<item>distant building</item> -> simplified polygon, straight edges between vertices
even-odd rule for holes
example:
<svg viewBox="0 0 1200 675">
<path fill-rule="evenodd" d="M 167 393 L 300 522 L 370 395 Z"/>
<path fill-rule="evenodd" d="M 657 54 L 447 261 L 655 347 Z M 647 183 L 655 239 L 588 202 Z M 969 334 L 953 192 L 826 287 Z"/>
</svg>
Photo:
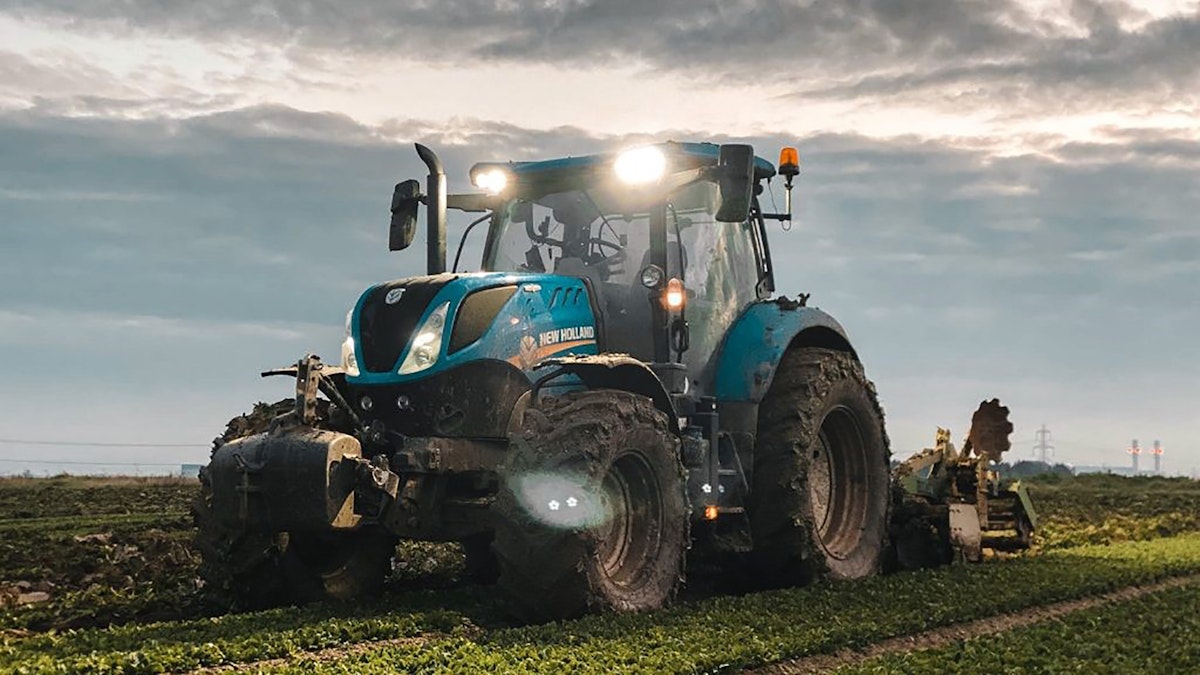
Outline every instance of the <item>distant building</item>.
<svg viewBox="0 0 1200 675">
<path fill-rule="evenodd" d="M 203 465 L 199 464 L 182 464 L 180 470 L 180 476 L 187 478 L 198 478 L 200 470 Z"/>
</svg>

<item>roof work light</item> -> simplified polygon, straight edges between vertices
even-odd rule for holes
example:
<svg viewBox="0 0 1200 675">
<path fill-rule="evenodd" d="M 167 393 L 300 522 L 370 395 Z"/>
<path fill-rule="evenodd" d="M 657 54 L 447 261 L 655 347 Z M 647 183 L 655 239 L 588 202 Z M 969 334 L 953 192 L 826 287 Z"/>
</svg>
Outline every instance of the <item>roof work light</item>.
<svg viewBox="0 0 1200 675">
<path fill-rule="evenodd" d="M 507 171 L 498 167 L 482 167 L 472 173 L 471 178 L 473 185 L 493 195 L 499 194 L 507 187 L 509 178 Z"/>
<path fill-rule="evenodd" d="M 614 169 L 619 179 L 627 184 L 647 184 L 656 182 L 662 178 L 666 171 L 666 157 L 659 148 L 652 146 L 645 146 L 624 151 L 617 158 L 614 164 Z"/>
</svg>

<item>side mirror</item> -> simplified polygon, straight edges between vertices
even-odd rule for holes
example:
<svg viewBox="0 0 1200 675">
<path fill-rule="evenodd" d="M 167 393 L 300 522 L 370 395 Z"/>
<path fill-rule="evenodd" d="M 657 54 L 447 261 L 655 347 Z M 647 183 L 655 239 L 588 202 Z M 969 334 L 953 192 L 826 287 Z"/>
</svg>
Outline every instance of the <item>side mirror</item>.
<svg viewBox="0 0 1200 675">
<path fill-rule="evenodd" d="M 724 144 L 720 146 L 716 171 L 719 199 L 719 205 L 715 216 L 716 220 L 723 222 L 743 222 L 748 218 L 752 200 L 754 181 L 754 152 L 752 146 L 741 144 Z"/>
<path fill-rule="evenodd" d="M 417 224 L 418 206 L 422 198 L 419 181 L 410 179 L 397 184 L 394 189 L 391 208 L 391 217 L 389 233 L 389 251 L 395 251 L 402 250 L 410 246 L 414 238 Z"/>
</svg>

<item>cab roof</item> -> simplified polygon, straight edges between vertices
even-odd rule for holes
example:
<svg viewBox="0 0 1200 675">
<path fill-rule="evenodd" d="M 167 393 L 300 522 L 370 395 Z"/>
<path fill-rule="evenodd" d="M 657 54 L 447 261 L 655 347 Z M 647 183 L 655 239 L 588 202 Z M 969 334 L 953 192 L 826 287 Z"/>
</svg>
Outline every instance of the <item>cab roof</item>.
<svg viewBox="0 0 1200 675">
<path fill-rule="evenodd" d="M 499 167 L 509 172 L 521 183 L 550 183 L 564 186 L 576 183 L 586 182 L 598 172 L 609 169 L 620 153 L 613 152 L 536 161 L 500 162 L 482 162 L 472 167 L 471 173 L 487 168 Z M 684 142 L 668 141 L 651 145 L 660 149 L 668 160 L 669 172 L 674 172 L 717 165 L 720 145 L 706 142 Z M 755 155 L 755 181 L 770 178 L 777 173 L 773 163 Z"/>
</svg>

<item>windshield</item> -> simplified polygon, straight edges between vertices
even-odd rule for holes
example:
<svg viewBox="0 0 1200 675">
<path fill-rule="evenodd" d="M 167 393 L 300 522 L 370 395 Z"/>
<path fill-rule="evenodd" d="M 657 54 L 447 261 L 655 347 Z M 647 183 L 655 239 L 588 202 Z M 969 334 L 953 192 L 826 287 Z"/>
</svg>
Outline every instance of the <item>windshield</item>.
<svg viewBox="0 0 1200 675">
<path fill-rule="evenodd" d="M 653 331 L 649 307 L 653 299 L 640 284 L 641 271 L 651 263 L 651 233 L 656 222 L 665 236 L 665 275 L 681 279 L 688 290 L 687 317 L 690 325 L 691 347 L 683 356 L 693 374 L 705 369 L 725 331 L 746 304 L 757 299 L 758 268 L 752 223 L 721 223 L 714 218 L 718 203 L 716 185 L 702 180 L 669 194 L 637 197 L 626 191 L 606 192 L 599 188 L 551 193 L 536 198 L 513 200 L 497 211 L 484 259 L 485 270 L 511 272 L 548 272 L 590 279 L 605 315 L 608 351 L 622 351 L 651 361 L 649 331 Z"/>
<path fill-rule="evenodd" d="M 579 275 L 582 268 L 609 283 L 632 283 L 637 280 L 641 269 L 649 264 L 651 217 L 653 210 L 665 210 L 668 247 L 667 274 L 679 277 L 683 272 L 679 257 L 678 233 L 695 224 L 712 224 L 716 203 L 716 190 L 714 184 L 703 182 L 678 191 L 669 202 L 631 199 L 628 193 L 615 194 L 599 190 L 574 190 L 547 194 L 531 200 L 516 199 L 499 210 L 484 265 L 488 271 L 549 272 Z M 685 249 L 688 245 L 689 233 L 683 233 Z"/>
</svg>

